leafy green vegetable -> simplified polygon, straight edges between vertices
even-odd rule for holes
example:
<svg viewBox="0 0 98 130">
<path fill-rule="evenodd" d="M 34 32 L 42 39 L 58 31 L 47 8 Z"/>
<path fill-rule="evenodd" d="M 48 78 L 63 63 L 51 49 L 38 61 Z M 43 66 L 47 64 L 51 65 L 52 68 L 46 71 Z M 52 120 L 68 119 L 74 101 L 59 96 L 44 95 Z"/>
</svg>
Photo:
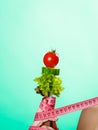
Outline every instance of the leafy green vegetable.
<svg viewBox="0 0 98 130">
<path fill-rule="evenodd" d="M 47 74 L 42 74 L 41 76 L 34 79 L 34 81 L 38 83 L 38 85 L 35 89 L 36 93 L 38 93 L 44 96 L 47 96 L 56 95 L 57 97 L 60 96 L 60 93 L 64 88 L 61 86 L 62 82 L 61 78 L 57 77 L 56 76 L 52 74 L 49 74 L 45 75 Z"/>
</svg>

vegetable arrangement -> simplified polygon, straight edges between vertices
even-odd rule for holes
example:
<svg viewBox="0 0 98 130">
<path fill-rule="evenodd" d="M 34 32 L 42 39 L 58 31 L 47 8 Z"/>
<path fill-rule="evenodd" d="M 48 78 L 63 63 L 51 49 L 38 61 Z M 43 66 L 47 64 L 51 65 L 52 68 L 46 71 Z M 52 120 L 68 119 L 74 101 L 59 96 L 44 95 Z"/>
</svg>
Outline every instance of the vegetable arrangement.
<svg viewBox="0 0 98 130">
<path fill-rule="evenodd" d="M 38 85 L 35 89 L 36 93 L 40 94 L 45 97 L 54 95 L 58 97 L 59 95 L 60 97 L 60 92 L 64 89 L 61 84 L 62 84 L 62 79 L 56 76 L 60 74 L 59 73 L 60 69 L 53 68 L 58 64 L 59 60 L 59 57 L 57 56 L 55 51 L 54 50 L 50 52 L 48 52 L 46 53 L 43 58 L 43 61 L 46 67 L 42 67 L 42 72 L 41 76 L 34 79 L 34 81 L 38 83 Z"/>
</svg>

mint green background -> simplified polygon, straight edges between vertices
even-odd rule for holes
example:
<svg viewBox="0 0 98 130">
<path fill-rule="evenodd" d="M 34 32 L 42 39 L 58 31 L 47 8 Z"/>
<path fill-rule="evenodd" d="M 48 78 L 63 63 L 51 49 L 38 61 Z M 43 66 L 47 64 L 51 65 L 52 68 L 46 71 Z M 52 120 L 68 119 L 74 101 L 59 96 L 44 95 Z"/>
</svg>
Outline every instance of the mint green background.
<svg viewBox="0 0 98 130">
<path fill-rule="evenodd" d="M 40 76 L 41 71 L 41 67 L 44 66 L 42 60 L 44 54 L 48 51 L 55 48 L 60 58 L 60 61 L 57 67 L 61 69 L 60 77 L 62 78 L 65 89 L 61 94 L 60 98 L 57 98 L 56 107 L 59 107 L 87 99 L 98 96 L 98 46 L 98 0 L 72 0 L 67 1 L 63 0 L 7 0 L 1 0 L 0 3 L 0 130 L 27 130 L 30 125 L 31 125 L 34 118 L 34 115 L 38 107 L 42 97 L 36 94 L 34 90 L 37 84 L 34 83 L 33 79 L 38 76 Z M 75 130 L 76 128 L 79 117 L 81 111 L 77 111 L 60 117 L 57 123 L 60 130 Z"/>
</svg>

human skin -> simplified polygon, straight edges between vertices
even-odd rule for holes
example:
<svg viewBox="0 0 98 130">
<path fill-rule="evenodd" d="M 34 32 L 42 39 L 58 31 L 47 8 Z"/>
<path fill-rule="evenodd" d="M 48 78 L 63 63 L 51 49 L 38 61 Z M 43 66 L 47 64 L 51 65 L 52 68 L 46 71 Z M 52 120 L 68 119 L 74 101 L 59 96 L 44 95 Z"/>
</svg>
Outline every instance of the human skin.
<svg viewBox="0 0 98 130">
<path fill-rule="evenodd" d="M 80 117 L 78 125 L 77 130 L 98 130 L 98 105 L 96 105 L 96 106 L 85 109 L 82 111 Z"/>
<path fill-rule="evenodd" d="M 32 125 L 33 126 L 38 126 L 42 128 L 47 128 L 47 130 L 58 130 L 57 126 L 56 125 L 56 121 L 59 119 L 56 117 L 47 119 L 44 120 L 34 121 Z M 42 111 L 39 107 L 37 112 L 42 112 Z"/>
</svg>

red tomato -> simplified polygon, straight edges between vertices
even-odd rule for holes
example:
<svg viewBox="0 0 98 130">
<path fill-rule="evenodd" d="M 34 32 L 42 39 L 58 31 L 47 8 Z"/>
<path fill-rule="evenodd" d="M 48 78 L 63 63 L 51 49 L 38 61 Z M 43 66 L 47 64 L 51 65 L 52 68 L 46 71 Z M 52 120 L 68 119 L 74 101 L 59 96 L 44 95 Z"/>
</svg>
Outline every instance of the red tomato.
<svg viewBox="0 0 98 130">
<path fill-rule="evenodd" d="M 47 52 L 44 56 L 43 61 L 46 66 L 47 67 L 51 68 L 55 67 L 58 63 L 59 62 L 59 58 L 56 54 L 55 51 L 51 51 L 53 52 Z"/>
</svg>

